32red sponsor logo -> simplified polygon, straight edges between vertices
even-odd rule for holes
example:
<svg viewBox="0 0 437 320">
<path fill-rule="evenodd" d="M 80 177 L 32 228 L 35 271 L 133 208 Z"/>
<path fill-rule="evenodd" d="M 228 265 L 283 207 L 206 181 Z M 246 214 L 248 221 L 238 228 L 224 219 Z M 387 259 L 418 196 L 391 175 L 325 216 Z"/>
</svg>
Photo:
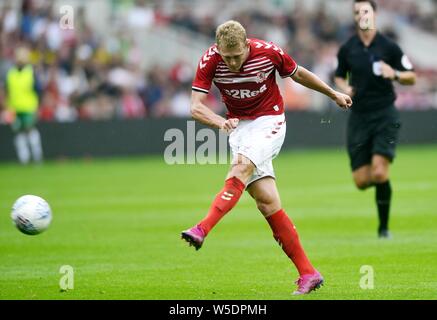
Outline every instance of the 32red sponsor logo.
<svg viewBox="0 0 437 320">
<path fill-rule="evenodd" d="M 233 98 L 238 99 L 252 98 L 257 96 L 267 90 L 267 86 L 264 84 L 265 85 L 261 86 L 259 90 L 256 90 L 252 91 L 248 89 L 229 89 L 231 90 L 225 89 L 224 91 L 225 93 Z"/>
</svg>

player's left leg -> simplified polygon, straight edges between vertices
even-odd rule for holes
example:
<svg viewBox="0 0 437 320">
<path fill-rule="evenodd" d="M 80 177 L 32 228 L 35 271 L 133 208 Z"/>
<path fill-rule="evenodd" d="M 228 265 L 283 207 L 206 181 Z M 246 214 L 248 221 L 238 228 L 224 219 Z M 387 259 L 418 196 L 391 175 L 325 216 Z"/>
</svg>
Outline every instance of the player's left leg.
<svg viewBox="0 0 437 320">
<path fill-rule="evenodd" d="M 23 120 L 23 125 L 26 131 L 26 135 L 32 156 L 33 160 L 38 163 L 43 160 L 43 153 L 42 149 L 40 133 L 36 127 L 37 117 L 37 113 L 25 113 Z"/>
<path fill-rule="evenodd" d="M 371 172 L 371 177 L 376 189 L 375 199 L 377 205 L 379 221 L 378 233 L 379 237 L 384 238 L 390 237 L 388 224 L 389 222 L 389 216 L 391 200 L 392 190 L 389 178 L 389 172 L 390 160 L 384 156 L 380 155 L 374 155 L 372 159 Z"/>
<path fill-rule="evenodd" d="M 279 244 L 287 256 L 289 257 L 296 267 L 300 276 L 296 283 L 298 284 L 298 288 L 295 294 L 303 294 L 308 293 L 320 287 L 323 283 L 323 278 L 316 269 L 312 265 L 307 257 L 299 239 L 295 226 L 288 216 L 282 208 L 280 199 L 275 180 L 269 175 L 251 183 L 247 189 L 250 195 L 255 199 L 258 209 L 266 219 L 272 229 L 274 238 Z"/>
<path fill-rule="evenodd" d="M 34 127 L 28 131 L 27 134 L 31 152 L 32 152 L 32 156 L 34 161 L 38 163 L 42 162 L 43 158 L 43 154 L 41 140 L 40 134 L 37 128 L 35 127 Z"/>
</svg>

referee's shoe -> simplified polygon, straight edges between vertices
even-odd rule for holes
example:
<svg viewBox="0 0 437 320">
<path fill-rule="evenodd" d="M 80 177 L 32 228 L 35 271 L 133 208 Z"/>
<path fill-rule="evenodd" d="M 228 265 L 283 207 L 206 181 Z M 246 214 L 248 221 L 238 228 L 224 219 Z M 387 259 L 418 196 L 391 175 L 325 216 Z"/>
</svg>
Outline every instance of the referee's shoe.
<svg viewBox="0 0 437 320">
<path fill-rule="evenodd" d="M 379 229 L 378 232 L 378 237 L 381 239 L 391 239 L 392 237 L 392 236 L 389 230 L 387 229 Z"/>
</svg>

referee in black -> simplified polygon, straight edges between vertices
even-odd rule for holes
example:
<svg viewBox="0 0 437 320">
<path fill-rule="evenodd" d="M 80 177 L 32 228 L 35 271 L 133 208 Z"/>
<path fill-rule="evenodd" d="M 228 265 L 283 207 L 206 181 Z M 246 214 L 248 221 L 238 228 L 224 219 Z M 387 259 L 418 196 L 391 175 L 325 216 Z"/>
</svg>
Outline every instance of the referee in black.
<svg viewBox="0 0 437 320">
<path fill-rule="evenodd" d="M 357 34 L 350 38 L 340 49 L 338 55 L 338 66 L 335 76 L 336 85 L 345 93 L 351 96 L 354 102 L 347 126 L 347 147 L 355 183 L 361 191 L 373 186 L 376 186 L 376 201 L 379 219 L 378 236 L 382 238 L 390 238 L 388 222 L 392 191 L 389 178 L 389 166 L 394 158 L 400 124 L 399 114 L 394 105 L 397 96 L 394 91 L 393 82 L 397 82 L 403 85 L 414 85 L 416 78 L 412 64 L 396 43 L 379 33 L 376 28 L 375 21 L 377 6 L 374 0 L 354 0 L 354 14 Z"/>
</svg>

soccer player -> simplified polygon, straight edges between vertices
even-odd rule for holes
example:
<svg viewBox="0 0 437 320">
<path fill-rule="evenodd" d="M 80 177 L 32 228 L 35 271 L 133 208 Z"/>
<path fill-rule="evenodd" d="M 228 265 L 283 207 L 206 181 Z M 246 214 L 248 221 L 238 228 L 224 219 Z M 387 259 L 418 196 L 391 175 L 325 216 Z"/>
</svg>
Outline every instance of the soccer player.
<svg viewBox="0 0 437 320">
<path fill-rule="evenodd" d="M 375 1 L 355 0 L 354 5 L 354 12 L 357 34 L 348 40 L 340 49 L 338 55 L 338 64 L 335 81 L 339 89 L 352 97 L 354 101 L 351 114 L 348 121 L 347 138 L 347 147 L 351 165 L 353 178 L 358 189 L 363 190 L 375 186 L 376 190 L 376 202 L 379 218 L 378 237 L 383 238 L 390 238 L 389 227 L 389 214 L 392 192 L 389 176 L 389 166 L 394 158 L 400 124 L 399 114 L 394 105 L 396 98 L 392 82 L 397 82 L 403 85 L 414 85 L 416 77 L 411 62 L 396 43 L 379 33 L 375 27 L 375 16 L 377 7 Z"/>
<path fill-rule="evenodd" d="M 30 51 L 24 47 L 18 47 L 15 51 L 15 65 L 7 72 L 5 86 L 7 105 L 15 115 L 15 120 L 12 124 L 12 129 L 15 134 L 14 141 L 18 158 L 21 164 L 27 164 L 31 159 L 31 154 L 34 161 L 38 163 L 42 161 L 43 157 L 40 134 L 35 125 L 37 121 L 37 114 L 41 90 L 33 67 L 29 62 Z"/>
<path fill-rule="evenodd" d="M 282 208 L 278 191 L 276 186 L 272 160 L 278 155 L 284 140 L 286 129 L 283 100 L 276 82 L 276 70 L 282 78 L 290 77 L 295 81 L 307 87 L 318 91 L 328 96 L 344 109 L 350 107 L 352 102 L 350 97 L 334 90 L 309 71 L 298 65 L 289 55 L 276 45 L 257 39 L 248 39 L 245 30 L 241 24 L 235 21 L 229 21 L 216 28 L 216 44 L 210 47 L 200 60 L 192 87 L 191 113 L 194 119 L 209 126 L 230 132 L 229 141 L 233 156 L 233 160 L 222 190 L 216 196 L 205 218 L 192 228 L 182 232 L 182 237 L 198 250 L 202 245 L 205 238 L 222 217 L 235 206 L 245 189 L 255 200 L 258 208 L 265 217 L 273 232 L 274 237 L 286 254 L 296 266 L 300 276 L 297 282 L 298 287 L 294 294 L 305 294 L 319 287 L 323 282 L 323 277 L 311 264 L 301 245 L 294 225 Z M 220 91 L 228 111 L 226 119 L 215 113 L 205 105 L 208 93 L 213 82 Z"/>
</svg>

